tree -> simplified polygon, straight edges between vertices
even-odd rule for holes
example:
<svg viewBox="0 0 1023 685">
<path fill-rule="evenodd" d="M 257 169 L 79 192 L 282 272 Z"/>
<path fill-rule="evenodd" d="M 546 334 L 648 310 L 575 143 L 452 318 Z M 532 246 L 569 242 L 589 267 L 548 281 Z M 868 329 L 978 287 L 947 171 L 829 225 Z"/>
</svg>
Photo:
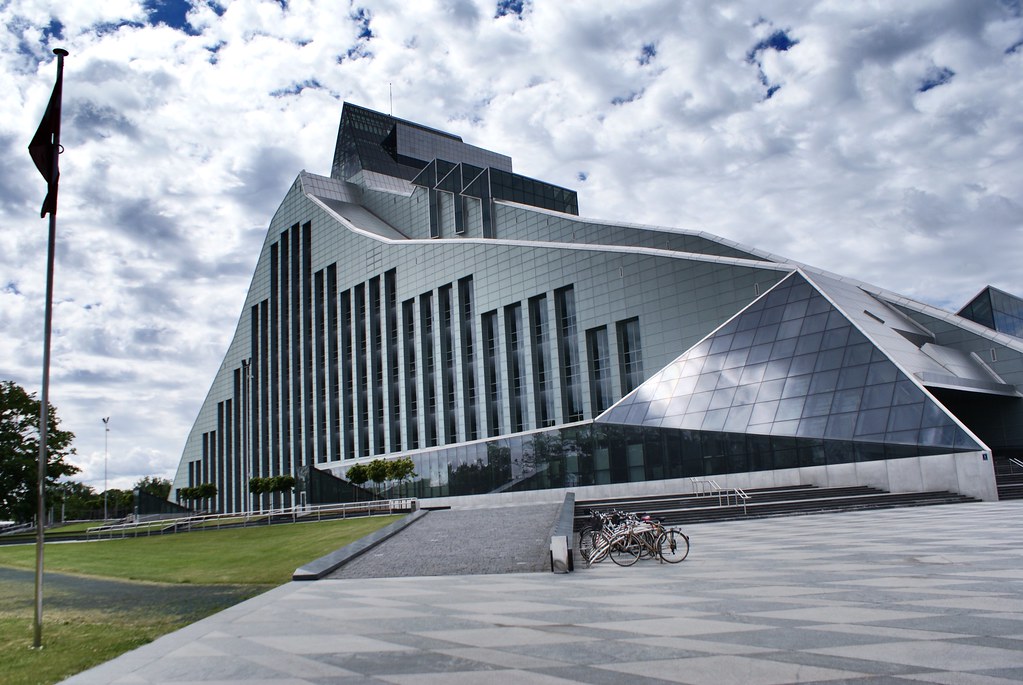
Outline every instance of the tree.
<svg viewBox="0 0 1023 685">
<path fill-rule="evenodd" d="M 380 488 L 381 484 L 388 480 L 389 475 L 388 464 L 385 460 L 379 458 L 373 460 L 366 465 L 368 476 L 377 486 L 377 495 L 380 496 Z"/>
<path fill-rule="evenodd" d="M 161 499 L 167 499 L 171 491 L 172 485 L 171 481 L 167 479 L 153 476 L 146 476 L 137 481 L 131 490 L 141 490 Z"/>
<path fill-rule="evenodd" d="M 408 479 L 416 477 L 414 460 L 408 456 L 395 459 L 388 462 L 388 478 L 394 480 L 398 481 L 399 487 Z"/>
<path fill-rule="evenodd" d="M 38 472 L 40 400 L 12 381 L 0 381 L 0 518 L 23 522 L 32 521 L 37 511 L 37 476 Z M 46 485 L 49 492 L 61 477 L 73 475 L 80 470 L 65 460 L 76 452 L 72 445 L 74 433 L 60 429 L 60 422 L 52 405 L 48 408 Z"/>
<path fill-rule="evenodd" d="M 365 465 L 360 463 L 357 463 L 348 468 L 345 474 L 345 478 L 352 484 L 360 488 L 370 479 L 369 471 Z M 356 499 L 358 501 L 358 490 L 355 491 Z"/>
</svg>

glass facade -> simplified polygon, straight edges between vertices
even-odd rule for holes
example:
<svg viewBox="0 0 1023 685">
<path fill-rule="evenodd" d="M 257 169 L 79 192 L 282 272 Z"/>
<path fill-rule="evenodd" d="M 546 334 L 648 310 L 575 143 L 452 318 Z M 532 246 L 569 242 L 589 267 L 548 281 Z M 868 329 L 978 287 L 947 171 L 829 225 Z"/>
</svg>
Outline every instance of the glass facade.
<svg viewBox="0 0 1023 685">
<path fill-rule="evenodd" d="M 508 157 L 463 143 L 457 136 L 345 104 L 331 178 L 301 172 L 272 220 L 237 331 L 188 439 L 174 486 L 214 480 L 224 509 L 250 506 L 241 492 L 246 477 L 298 472 L 310 466 L 342 475 L 347 466 L 380 457 L 411 456 L 420 477 L 405 489 L 423 497 L 607 484 L 964 454 L 995 450 L 1023 452 L 1023 409 L 1015 389 L 1023 386 L 1023 347 L 954 316 L 703 233 L 581 219 L 575 192 L 516 175 Z M 988 287 L 961 314 L 998 331 L 1018 336 L 1023 313 L 1019 299 Z"/>
<path fill-rule="evenodd" d="M 934 400 L 904 374 L 811 284 L 795 272 L 711 335 L 656 374 L 599 420 L 608 422 L 654 427 L 896 445 L 915 445 L 940 449 L 981 449 Z"/>
<path fill-rule="evenodd" d="M 1019 338 L 1023 338 L 1023 299 L 1009 294 L 989 286 L 979 294 L 959 312 L 959 316 L 969 319 L 986 327 Z"/>
</svg>

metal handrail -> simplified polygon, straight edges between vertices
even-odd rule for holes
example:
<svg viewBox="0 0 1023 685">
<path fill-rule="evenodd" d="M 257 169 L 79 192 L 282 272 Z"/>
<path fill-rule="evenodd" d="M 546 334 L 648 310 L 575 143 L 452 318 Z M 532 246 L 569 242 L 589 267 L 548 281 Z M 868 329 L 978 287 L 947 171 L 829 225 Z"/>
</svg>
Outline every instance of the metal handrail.
<svg viewBox="0 0 1023 685">
<path fill-rule="evenodd" d="M 711 479 L 699 479 L 691 476 L 690 480 L 693 487 L 694 491 L 697 496 L 711 495 L 721 490 L 721 486 L 715 481 Z"/>
<path fill-rule="evenodd" d="M 137 534 L 144 529 L 146 536 L 169 529 L 190 531 L 194 528 L 201 530 L 209 528 L 218 529 L 224 525 L 248 524 L 265 520 L 269 526 L 273 519 L 279 520 L 290 516 L 293 520 L 321 520 L 325 514 L 341 514 L 341 519 L 357 513 L 368 514 L 375 513 L 384 514 L 417 509 L 417 498 L 400 498 L 388 500 L 372 500 L 365 502 L 343 503 L 316 505 L 300 505 L 276 509 L 262 509 L 249 512 L 199 515 L 150 521 L 137 521 L 92 527 L 86 530 L 87 539 L 106 537 L 108 534 L 120 532 L 123 538 L 132 530 Z"/>
<path fill-rule="evenodd" d="M 1023 469 L 1023 461 L 1015 457 L 1011 457 L 1007 460 L 1010 462 L 1010 471 L 1012 471 L 1012 465 Z"/>
</svg>

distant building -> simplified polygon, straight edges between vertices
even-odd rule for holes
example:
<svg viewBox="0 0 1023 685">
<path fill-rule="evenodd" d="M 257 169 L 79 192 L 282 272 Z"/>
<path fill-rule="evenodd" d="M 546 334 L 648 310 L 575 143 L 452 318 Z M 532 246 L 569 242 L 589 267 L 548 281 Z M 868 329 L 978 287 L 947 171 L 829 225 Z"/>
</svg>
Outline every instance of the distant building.
<svg viewBox="0 0 1023 685">
<path fill-rule="evenodd" d="M 418 476 L 406 491 L 421 497 L 595 487 L 688 489 L 693 477 L 741 487 L 805 483 L 874 485 L 894 491 L 944 489 L 995 500 L 993 460 L 1023 454 L 1023 345 L 1019 299 L 988 288 L 959 315 L 702 232 L 624 224 L 579 218 L 576 192 L 513 173 L 511 158 L 463 143 L 457 136 L 348 104 L 344 105 L 330 178 L 301 172 L 272 220 L 232 342 L 187 440 L 174 485 L 180 488 L 211 482 L 218 486 L 217 509 L 234 512 L 248 508 L 247 478 L 297 473 L 310 466 L 342 477 L 349 465 L 379 457 L 412 456 Z"/>
</svg>

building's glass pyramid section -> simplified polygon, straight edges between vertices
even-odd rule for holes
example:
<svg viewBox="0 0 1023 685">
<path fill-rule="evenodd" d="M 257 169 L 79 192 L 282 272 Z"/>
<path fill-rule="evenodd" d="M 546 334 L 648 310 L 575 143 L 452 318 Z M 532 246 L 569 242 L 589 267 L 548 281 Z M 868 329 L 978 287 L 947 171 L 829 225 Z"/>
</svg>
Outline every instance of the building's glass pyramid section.
<svg viewBox="0 0 1023 685">
<path fill-rule="evenodd" d="M 794 272 L 707 338 L 676 359 L 599 418 L 599 422 L 665 428 L 919 446 L 929 452 L 983 450 L 938 403 L 904 373 L 798 272 Z"/>
<path fill-rule="evenodd" d="M 1023 338 L 1023 299 L 1009 294 L 992 287 L 988 286 L 963 308 L 958 315 L 973 321 L 993 330 L 1017 337 Z"/>
</svg>

